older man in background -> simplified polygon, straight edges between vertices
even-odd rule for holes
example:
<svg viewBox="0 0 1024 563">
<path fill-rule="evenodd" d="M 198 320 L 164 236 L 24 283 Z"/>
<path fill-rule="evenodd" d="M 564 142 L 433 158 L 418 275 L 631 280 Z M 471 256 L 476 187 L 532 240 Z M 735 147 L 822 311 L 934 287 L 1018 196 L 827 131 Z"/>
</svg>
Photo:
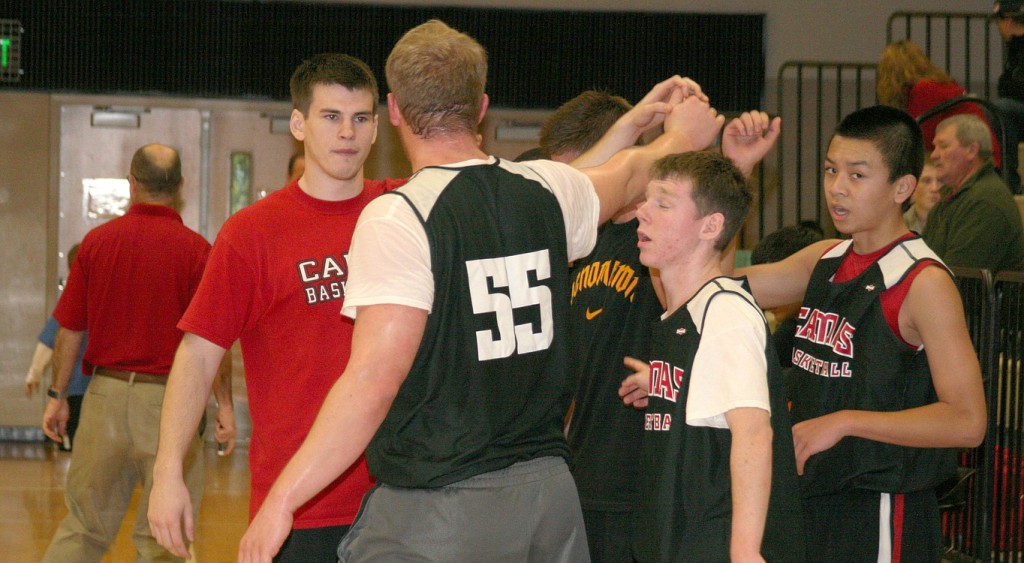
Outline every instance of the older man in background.
<svg viewBox="0 0 1024 563">
<path fill-rule="evenodd" d="M 176 209 L 182 184 L 180 156 L 172 147 L 152 143 L 137 150 L 132 160 L 129 174 L 130 206 L 126 214 L 88 232 L 69 274 L 68 282 L 53 315 L 59 324 L 54 351 L 54 378 L 43 420 L 45 435 L 59 442 L 65 433 L 68 416 L 67 390 L 73 365 L 87 329 L 90 337 L 83 358 L 83 371 L 93 377 L 85 397 L 65 491 L 68 514 L 61 523 L 43 559 L 48 562 L 99 561 L 115 539 L 137 483 L 144 484 L 132 535 L 139 561 L 178 561 L 152 538 L 146 518 L 166 379 L 183 332 L 175 326 L 197 289 L 211 248 L 204 238 L 186 227 Z M 196 511 L 202 491 L 203 468 L 200 436 L 193 430 L 190 434 L 183 474 Z M 222 403 L 228 395 L 222 385 L 215 390 Z M 223 372 L 219 381 L 230 382 Z"/>
<path fill-rule="evenodd" d="M 942 121 L 938 126 L 935 138 L 935 149 L 931 154 L 939 181 L 947 188 L 942 200 L 931 210 L 923 235 L 925 241 L 942 259 L 947 265 L 986 269 L 994 273 L 1001 271 L 1018 271 L 1024 269 L 1024 232 L 1020 214 L 1014 202 L 1010 191 L 997 172 L 991 157 L 992 149 L 989 130 L 986 124 L 974 115 L 957 115 Z"/>
</svg>

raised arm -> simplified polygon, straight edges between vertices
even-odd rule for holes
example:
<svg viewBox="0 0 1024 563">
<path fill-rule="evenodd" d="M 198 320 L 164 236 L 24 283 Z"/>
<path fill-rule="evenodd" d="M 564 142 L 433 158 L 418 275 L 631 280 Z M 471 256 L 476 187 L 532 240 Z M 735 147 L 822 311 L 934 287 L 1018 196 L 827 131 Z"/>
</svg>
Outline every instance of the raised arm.
<svg viewBox="0 0 1024 563">
<path fill-rule="evenodd" d="M 600 223 L 607 221 L 617 212 L 642 194 L 649 180 L 651 165 L 659 158 L 669 154 L 704 149 L 716 139 L 725 119 L 716 110 L 696 96 L 691 96 L 672 108 L 665 120 L 665 132 L 646 146 L 633 147 L 620 151 L 605 163 L 597 167 L 584 169 L 594 185 L 601 205 Z"/>
<path fill-rule="evenodd" d="M 844 436 L 855 436 L 886 443 L 912 447 L 931 448 L 974 447 L 983 440 L 988 422 L 979 364 L 968 334 L 960 297 L 953 282 L 947 274 L 937 267 L 928 267 L 915 278 L 899 315 L 901 332 L 908 342 L 915 345 L 923 343 L 938 401 L 928 405 L 896 412 L 840 411 L 799 423 L 793 428 L 798 470 L 802 473 L 805 462 L 812 455 L 830 448 Z"/>
<path fill-rule="evenodd" d="M 751 177 L 754 168 L 765 156 L 775 144 L 781 132 L 781 118 L 777 117 L 772 120 L 766 112 L 756 111 L 748 111 L 730 121 L 723 131 L 722 142 L 722 153 L 733 162 L 747 178 Z"/>
<path fill-rule="evenodd" d="M 241 541 L 238 559 L 240 563 L 270 562 L 291 529 L 294 511 L 350 467 L 360 456 L 383 421 L 398 391 L 408 374 L 423 336 L 427 318 L 425 310 L 400 305 L 383 304 L 359 307 L 352 340 L 352 350 L 348 365 L 327 396 L 306 439 L 276 481 Z"/>
<path fill-rule="evenodd" d="M 225 356 L 225 349 L 195 334 L 185 333 L 176 353 L 168 379 L 161 411 L 159 444 L 154 464 L 152 487 L 147 515 L 153 536 L 163 547 L 178 557 L 189 557 L 188 544 L 194 540 L 194 525 L 191 499 L 183 479 L 183 462 L 204 412 L 211 389 L 221 370 Z"/>
<path fill-rule="evenodd" d="M 803 301 L 811 274 L 819 258 L 830 248 L 841 241 L 835 240 L 825 240 L 813 244 L 781 261 L 742 268 L 735 271 L 735 275 L 748 277 L 752 294 L 759 305 L 766 309 Z M 732 264 L 723 264 L 723 271 L 728 275 L 733 269 Z"/>
<path fill-rule="evenodd" d="M 597 166 L 605 162 L 619 151 L 634 145 L 644 133 L 662 124 L 674 105 L 690 96 L 694 96 L 706 102 L 708 98 L 703 93 L 700 86 L 694 80 L 676 75 L 658 84 L 628 112 L 618 119 L 596 144 L 572 162 L 573 167 L 582 168 Z"/>
</svg>

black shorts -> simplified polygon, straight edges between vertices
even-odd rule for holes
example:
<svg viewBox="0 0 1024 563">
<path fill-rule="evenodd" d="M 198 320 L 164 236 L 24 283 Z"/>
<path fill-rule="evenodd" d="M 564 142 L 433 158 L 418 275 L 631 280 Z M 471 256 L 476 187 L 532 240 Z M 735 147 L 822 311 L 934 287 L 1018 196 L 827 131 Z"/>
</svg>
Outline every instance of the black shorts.
<svg viewBox="0 0 1024 563">
<path fill-rule="evenodd" d="M 633 521 L 634 516 L 632 511 L 600 511 L 583 509 L 583 517 L 586 528 L 588 544 L 592 563 L 619 563 L 632 561 L 631 548 Z"/>
<path fill-rule="evenodd" d="M 902 494 L 882 493 L 871 491 L 855 490 L 847 492 L 803 499 L 804 523 L 808 561 L 845 561 L 940 562 L 942 555 L 941 520 L 936 496 L 933 490 Z"/>
<path fill-rule="evenodd" d="M 348 532 L 349 525 L 327 527 L 302 529 L 293 529 L 285 541 L 277 555 L 273 559 L 274 563 L 337 563 L 337 549 L 342 537 Z"/>
</svg>

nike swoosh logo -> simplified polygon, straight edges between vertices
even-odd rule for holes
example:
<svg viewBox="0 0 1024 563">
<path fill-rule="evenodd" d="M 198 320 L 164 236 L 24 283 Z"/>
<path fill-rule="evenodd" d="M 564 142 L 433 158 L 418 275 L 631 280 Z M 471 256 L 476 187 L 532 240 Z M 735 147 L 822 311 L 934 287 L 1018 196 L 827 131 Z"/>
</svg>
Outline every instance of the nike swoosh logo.
<svg viewBox="0 0 1024 563">
<path fill-rule="evenodd" d="M 603 308 L 599 309 L 596 310 L 592 312 L 588 307 L 586 310 L 585 315 L 587 320 L 591 320 L 603 312 Z"/>
</svg>

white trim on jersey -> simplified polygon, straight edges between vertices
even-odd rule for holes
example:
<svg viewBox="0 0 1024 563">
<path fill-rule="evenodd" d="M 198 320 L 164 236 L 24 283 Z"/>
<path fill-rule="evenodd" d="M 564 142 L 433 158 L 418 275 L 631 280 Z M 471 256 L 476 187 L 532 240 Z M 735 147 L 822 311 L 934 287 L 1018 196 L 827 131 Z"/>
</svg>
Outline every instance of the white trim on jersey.
<svg viewBox="0 0 1024 563">
<path fill-rule="evenodd" d="M 401 187 L 396 190 L 402 193 L 413 204 L 424 220 L 428 219 L 437 200 L 446 187 L 460 172 L 459 164 L 454 167 L 432 167 L 423 169 L 417 172 L 409 181 L 416 182 L 415 189 L 402 189 Z M 486 161 L 471 161 L 470 164 L 484 164 Z"/>
<path fill-rule="evenodd" d="M 898 244 L 884 256 L 877 261 L 884 278 L 886 290 L 899 283 L 918 261 L 928 258 L 932 259 L 944 265 L 937 255 L 927 245 L 923 239 L 915 238 Z"/>
<path fill-rule="evenodd" d="M 361 214 L 353 235 L 348 261 L 350 271 L 342 314 L 355 318 L 358 307 L 376 304 L 397 304 L 432 311 L 434 288 L 429 242 L 417 212 L 427 219 L 437 198 L 462 168 L 497 163 L 503 169 L 538 182 L 552 193 L 559 202 L 565 225 L 569 261 L 581 258 L 591 252 L 596 242 L 600 203 L 589 177 L 566 164 L 551 161 L 511 162 L 490 157 L 486 160 L 474 160 L 421 169 L 403 186 L 394 191 L 410 199 L 387 194 L 370 202 Z M 417 206 L 416 212 L 409 206 L 409 200 Z"/>
<path fill-rule="evenodd" d="M 886 290 L 899 283 L 917 261 L 924 259 L 932 259 L 940 264 L 945 265 L 934 251 L 927 246 L 923 239 L 915 238 L 898 243 L 877 261 L 882 273 Z M 823 254 L 821 259 L 839 258 L 845 255 L 853 243 L 852 239 L 847 239 L 833 247 Z"/>
<path fill-rule="evenodd" d="M 820 260 L 840 257 L 844 255 L 852 244 L 853 243 L 852 239 L 848 239 L 831 248 L 826 253 L 821 256 Z"/>
</svg>

